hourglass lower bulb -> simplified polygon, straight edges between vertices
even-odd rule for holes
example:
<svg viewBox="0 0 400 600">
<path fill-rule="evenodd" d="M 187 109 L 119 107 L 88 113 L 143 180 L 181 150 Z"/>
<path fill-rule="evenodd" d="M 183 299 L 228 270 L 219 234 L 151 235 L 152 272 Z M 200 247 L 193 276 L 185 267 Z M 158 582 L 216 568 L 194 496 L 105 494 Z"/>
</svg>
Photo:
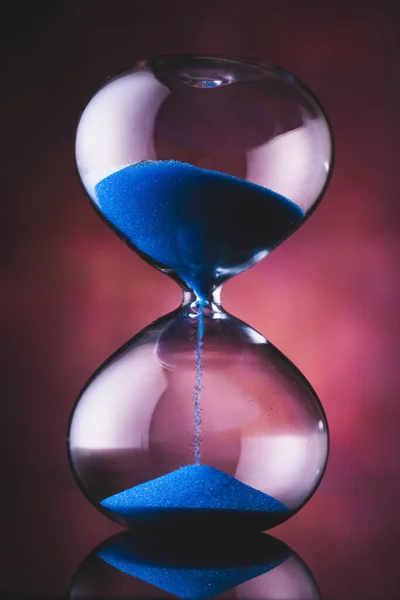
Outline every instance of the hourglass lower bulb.
<svg viewBox="0 0 400 600">
<path fill-rule="evenodd" d="M 263 531 L 283 522 L 300 509 L 317 488 L 325 468 L 328 451 L 328 431 L 324 412 L 314 391 L 296 367 L 255 330 L 222 310 L 219 292 L 224 281 L 255 264 L 300 227 L 325 190 L 332 166 L 331 131 L 319 103 L 301 83 L 284 71 L 248 61 L 227 58 L 172 56 L 152 58 L 107 83 L 89 102 L 79 124 L 76 143 L 77 163 L 84 187 L 99 213 L 122 239 L 152 265 L 173 277 L 184 289 L 182 306 L 140 332 L 100 367 L 83 390 L 74 409 L 68 434 L 71 465 L 83 492 L 100 511 L 125 526 L 149 529 L 228 528 Z"/>
</svg>

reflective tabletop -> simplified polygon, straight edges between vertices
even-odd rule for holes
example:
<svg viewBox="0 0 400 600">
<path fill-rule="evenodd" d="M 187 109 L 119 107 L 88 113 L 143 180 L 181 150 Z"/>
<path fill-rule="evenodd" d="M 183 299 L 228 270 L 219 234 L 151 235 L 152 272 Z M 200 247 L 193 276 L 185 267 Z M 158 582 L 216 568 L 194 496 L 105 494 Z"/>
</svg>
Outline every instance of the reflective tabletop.
<svg viewBox="0 0 400 600">
<path fill-rule="evenodd" d="M 319 599 L 330 600 L 393 597 L 400 581 L 397 565 L 396 539 L 399 531 L 399 519 L 395 504 L 372 489 L 356 490 L 350 481 L 345 482 L 347 489 L 333 490 L 329 470 L 317 493 L 303 509 L 288 522 L 263 534 L 244 536 L 231 531 L 224 534 L 199 534 L 190 538 L 162 537 L 133 534 L 115 525 L 96 511 L 80 493 L 69 472 L 67 462 L 57 469 L 31 468 L 19 485 L 20 494 L 3 493 L 2 564 L 1 585 L 2 597 L 28 597 L 81 599 L 110 598 L 206 598 Z M 23 488 L 29 496 L 29 503 L 24 497 Z"/>
</svg>

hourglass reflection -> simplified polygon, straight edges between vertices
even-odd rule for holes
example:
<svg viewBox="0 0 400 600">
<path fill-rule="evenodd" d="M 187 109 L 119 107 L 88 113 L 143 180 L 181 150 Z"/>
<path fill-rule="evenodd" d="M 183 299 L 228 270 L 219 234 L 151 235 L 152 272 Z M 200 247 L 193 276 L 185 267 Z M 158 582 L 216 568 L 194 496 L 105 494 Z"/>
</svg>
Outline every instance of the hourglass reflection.
<svg viewBox="0 0 400 600">
<path fill-rule="evenodd" d="M 124 525 L 158 530 L 205 526 L 265 530 L 287 520 L 309 499 L 321 480 L 328 455 L 328 431 L 324 412 L 313 389 L 295 366 L 255 330 L 224 311 L 219 300 L 222 283 L 257 263 L 300 227 L 324 193 L 332 167 L 331 131 L 319 103 L 302 84 L 285 71 L 252 62 L 227 58 L 172 56 L 151 59 L 107 83 L 88 104 L 79 123 L 76 144 L 77 163 L 82 182 L 98 213 L 131 248 L 155 267 L 171 276 L 183 287 L 183 306 L 144 329 L 111 357 L 91 378 L 74 408 L 69 431 L 69 452 L 73 470 L 84 493 L 103 513 Z"/>
<path fill-rule="evenodd" d="M 243 538 L 213 537 L 212 541 L 196 536 L 196 540 L 141 535 L 126 531 L 105 541 L 91 552 L 79 567 L 71 583 L 68 595 L 69 600 L 133 598 L 183 598 L 187 600 L 204 600 L 218 597 L 257 600 L 320 600 L 320 595 L 317 584 L 308 568 L 297 554 L 283 542 L 264 534 L 257 533 Z"/>
</svg>

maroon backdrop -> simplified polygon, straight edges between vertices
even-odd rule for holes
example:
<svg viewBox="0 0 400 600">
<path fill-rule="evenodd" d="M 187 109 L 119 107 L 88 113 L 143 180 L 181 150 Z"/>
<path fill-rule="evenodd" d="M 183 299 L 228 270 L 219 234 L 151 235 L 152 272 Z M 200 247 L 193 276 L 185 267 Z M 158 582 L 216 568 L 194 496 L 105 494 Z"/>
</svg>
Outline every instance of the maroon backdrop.
<svg viewBox="0 0 400 600">
<path fill-rule="evenodd" d="M 399 580 L 396 555 L 399 538 L 399 447 L 397 431 L 400 412 L 399 393 L 399 187 L 400 23 L 395 2 L 245 1 L 156 1 L 143 2 L 58 0 L 54 2 L 13 2 L 1 9 L 1 123 L 3 242 L 1 278 L 2 374 L 1 458 L 2 574 L 0 589 L 56 593 L 64 590 L 77 565 L 94 545 L 118 529 L 88 503 L 73 482 L 66 459 L 65 438 L 69 414 L 79 390 L 96 367 L 133 334 L 180 302 L 180 291 L 174 283 L 145 264 L 119 241 L 94 213 L 81 190 L 74 164 L 74 130 L 85 104 L 104 79 L 128 67 L 135 59 L 158 53 L 212 53 L 244 56 L 282 65 L 305 81 L 321 100 L 330 117 L 336 138 L 336 169 L 322 205 L 302 229 L 262 263 L 227 284 L 222 297 L 225 308 L 263 333 L 305 373 L 321 397 L 330 423 L 332 440 L 330 464 L 318 493 L 294 519 L 272 532 L 299 552 L 316 576 L 324 598 L 391 597 Z"/>
</svg>

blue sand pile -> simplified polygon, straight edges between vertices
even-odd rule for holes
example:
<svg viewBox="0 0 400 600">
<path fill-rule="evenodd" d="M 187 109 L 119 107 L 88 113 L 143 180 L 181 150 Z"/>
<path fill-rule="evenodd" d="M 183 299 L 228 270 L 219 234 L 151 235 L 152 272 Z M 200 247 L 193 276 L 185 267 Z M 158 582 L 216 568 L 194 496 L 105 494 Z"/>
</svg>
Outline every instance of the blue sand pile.
<svg viewBox="0 0 400 600">
<path fill-rule="evenodd" d="M 214 539 L 210 545 L 207 540 L 183 542 L 175 538 L 173 542 L 163 539 L 142 539 L 125 534 L 108 543 L 96 553 L 106 563 L 128 575 L 142 580 L 179 597 L 192 600 L 203 600 L 225 592 L 250 579 L 266 573 L 285 561 L 290 554 L 290 549 L 277 540 L 263 536 L 264 540 L 249 537 L 243 550 L 241 539 L 238 544 L 231 540 Z"/>
<path fill-rule="evenodd" d="M 115 228 L 137 249 L 158 265 L 172 270 L 201 297 L 205 297 L 222 272 L 234 275 L 238 267 L 247 263 L 251 264 L 258 253 L 275 247 L 298 228 L 304 216 L 303 211 L 288 199 L 260 186 L 235 177 L 174 161 L 145 161 L 124 168 L 101 180 L 95 187 L 95 194 L 100 211 Z"/>
<path fill-rule="evenodd" d="M 204 465 L 188 465 L 168 474 L 118 493 L 101 501 L 101 505 L 129 522 L 156 529 L 203 528 L 224 528 L 234 527 L 239 530 L 242 525 L 250 529 L 262 531 L 280 523 L 288 517 L 289 509 L 277 500 L 239 481 L 233 477 L 212 467 Z"/>
</svg>

